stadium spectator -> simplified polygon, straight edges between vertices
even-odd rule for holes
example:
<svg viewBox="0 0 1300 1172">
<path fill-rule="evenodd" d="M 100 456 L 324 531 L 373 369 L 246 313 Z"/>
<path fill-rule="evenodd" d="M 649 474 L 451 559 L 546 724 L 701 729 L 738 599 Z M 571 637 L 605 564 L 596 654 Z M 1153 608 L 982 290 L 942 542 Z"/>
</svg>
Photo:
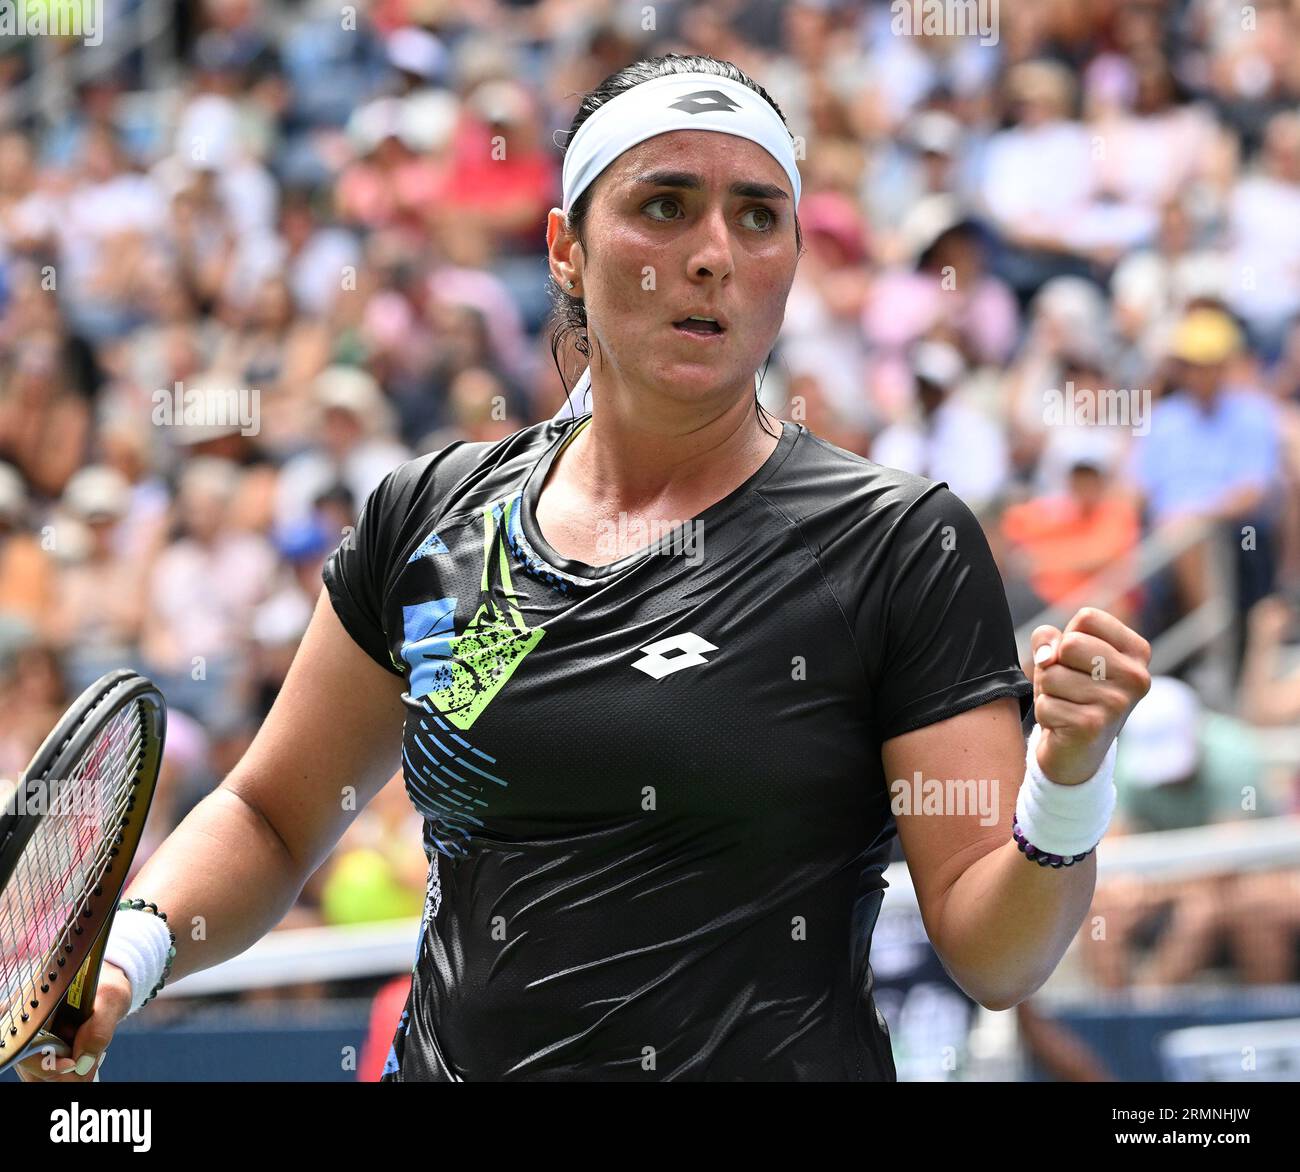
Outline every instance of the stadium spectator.
<svg viewBox="0 0 1300 1172">
<path fill-rule="evenodd" d="M 0 616 L 19 618 L 34 627 L 40 620 L 50 596 L 54 576 L 52 564 L 36 537 L 28 530 L 29 497 L 21 477 L 9 464 L 0 464 Z"/>
<path fill-rule="evenodd" d="M 1003 490 L 1009 473 L 1004 434 L 994 421 L 964 402 L 960 389 L 968 368 L 959 350 L 946 343 L 926 340 L 918 344 L 910 355 L 915 382 L 916 408 L 913 418 L 889 426 L 875 439 L 870 452 L 875 462 L 943 481 L 973 509 L 981 509 Z"/>
<path fill-rule="evenodd" d="M 150 619 L 144 628 L 141 650 L 146 670 L 172 702 L 202 722 L 214 735 L 227 736 L 238 730 L 245 720 L 241 698 L 246 688 L 240 674 L 247 657 L 248 634 L 254 609 L 270 591 L 276 565 L 274 551 L 262 536 L 236 528 L 230 515 L 241 481 L 238 466 L 215 457 L 197 457 L 185 467 L 177 494 L 180 535 L 164 548 L 150 570 L 146 596 Z"/>
<path fill-rule="evenodd" d="M 47 502 L 58 496 L 87 456 L 91 424 L 89 407 L 85 399 L 71 388 L 63 362 L 60 339 L 52 333 L 40 333 L 17 340 L 10 361 L 0 375 L 0 458 L 14 464 L 34 493 Z"/>
<path fill-rule="evenodd" d="M 1193 688 L 1180 680 L 1160 675 L 1129 717 L 1121 741 L 1114 774 L 1119 800 L 1109 835 L 1171 831 L 1272 815 L 1277 805 L 1264 784 L 1264 765 L 1247 726 L 1231 717 L 1205 710 Z M 1194 878 L 1152 881 L 1130 876 L 1099 883 L 1091 912 L 1104 926 L 1104 936 L 1089 939 L 1085 954 L 1095 977 L 1105 987 L 1178 984 L 1189 981 L 1213 961 L 1218 947 L 1230 939 L 1239 946 L 1238 963 L 1249 969 L 1256 932 L 1229 937 L 1229 923 L 1239 913 L 1232 875 L 1212 873 Z M 1150 955 L 1139 959 L 1139 943 L 1155 921 L 1157 937 Z"/>
<path fill-rule="evenodd" d="M 1258 727 L 1294 726 L 1300 723 L 1300 662 L 1294 642 L 1300 634 L 1300 610 L 1292 599 L 1274 594 L 1258 601 L 1248 615 L 1248 637 L 1240 684 L 1238 712 L 1241 718 Z M 1300 790 L 1294 796 L 1295 807 L 1300 811 Z"/>
<path fill-rule="evenodd" d="M 1067 66 L 1043 59 L 1015 65 L 1006 77 L 1006 93 L 1013 119 L 1012 126 L 993 135 L 984 157 L 983 205 L 1007 248 L 1002 270 L 1018 293 L 1025 297 L 1055 276 L 1088 271 L 1085 256 L 1089 248 L 1110 241 L 1096 233 L 1085 235 L 1080 232 L 1093 190 L 1093 169 L 1087 132 L 1073 116 L 1077 86 Z"/>
<path fill-rule="evenodd" d="M 1269 362 L 1279 354 L 1285 329 L 1300 307 L 1300 114 L 1288 111 L 1275 114 L 1268 124 L 1257 168 L 1236 185 L 1230 207 L 1231 266 L 1238 279 L 1227 285 L 1231 307 L 1246 321 L 1254 344 L 1263 359 Z"/>
<path fill-rule="evenodd" d="M 1068 458 L 1068 490 L 1063 494 L 1035 498 L 1007 509 L 1002 516 L 1002 534 L 1028 561 L 1030 582 L 1038 596 L 1051 605 L 1062 604 L 1098 575 L 1108 570 L 1121 574 L 1130 569 L 1140 533 L 1139 515 L 1129 496 L 1115 490 L 1111 476 L 1112 464 L 1104 444 L 1090 443 L 1086 432 L 1076 443 L 1074 454 Z M 1127 623 L 1135 619 L 1134 599 L 1121 599 L 1109 604 L 1110 611 Z"/>
<path fill-rule="evenodd" d="M 336 366 L 323 371 L 312 384 L 314 429 L 319 445 L 289 459 L 281 469 L 276 506 L 276 523 L 284 528 L 309 518 L 316 496 L 338 479 L 345 483 L 355 499 L 363 502 L 387 471 L 411 456 L 408 449 L 388 437 L 392 411 L 371 374 L 359 369 Z"/>
<path fill-rule="evenodd" d="M 1273 588 L 1276 561 L 1275 544 L 1282 481 L 1278 410 L 1274 401 L 1259 389 L 1229 382 L 1229 363 L 1237 357 L 1242 341 L 1238 328 L 1225 312 L 1204 306 L 1189 311 L 1172 338 L 1170 354 L 1177 364 L 1175 390 L 1158 401 L 1151 413 L 1150 434 L 1136 437 L 1133 447 L 1133 476 L 1143 497 L 1150 522 L 1157 527 L 1176 522 L 1208 522 L 1227 537 L 1234 561 L 1240 615 Z M 1183 613 L 1203 604 L 1211 579 L 1204 559 L 1223 555 L 1207 542 L 1192 545 L 1175 563 L 1173 576 Z"/>
<path fill-rule="evenodd" d="M 125 477 L 112 468 L 92 465 L 80 470 L 72 477 L 61 503 L 67 519 L 53 531 L 60 560 L 55 588 L 51 593 L 45 625 L 46 637 L 63 657 L 69 690 L 78 694 L 107 671 L 134 664 L 144 613 L 145 564 L 124 555 L 119 538 L 119 527 L 131 508 L 131 488 Z"/>
</svg>

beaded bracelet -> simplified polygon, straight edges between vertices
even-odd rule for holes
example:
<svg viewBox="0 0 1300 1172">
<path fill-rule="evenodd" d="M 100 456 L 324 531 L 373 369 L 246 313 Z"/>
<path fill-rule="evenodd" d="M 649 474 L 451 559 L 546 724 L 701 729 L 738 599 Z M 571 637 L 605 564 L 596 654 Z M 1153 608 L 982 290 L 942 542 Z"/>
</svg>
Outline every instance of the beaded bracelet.
<svg viewBox="0 0 1300 1172">
<path fill-rule="evenodd" d="M 141 1005 L 148 1004 L 162 989 L 171 973 L 172 965 L 176 955 L 176 937 L 167 921 L 167 914 L 159 910 L 156 904 L 142 899 L 120 899 L 118 906 L 118 910 L 128 910 L 149 911 L 163 921 L 167 928 L 171 942 L 161 978 Z"/>
<path fill-rule="evenodd" d="M 1019 850 L 1029 859 L 1037 862 L 1039 866 L 1058 868 L 1070 866 L 1083 860 L 1096 849 L 1096 844 L 1087 851 L 1071 856 L 1065 856 L 1047 853 L 1035 847 L 1026 840 L 1020 829 L 1017 817 L 1013 813 L 1013 837 Z"/>
</svg>

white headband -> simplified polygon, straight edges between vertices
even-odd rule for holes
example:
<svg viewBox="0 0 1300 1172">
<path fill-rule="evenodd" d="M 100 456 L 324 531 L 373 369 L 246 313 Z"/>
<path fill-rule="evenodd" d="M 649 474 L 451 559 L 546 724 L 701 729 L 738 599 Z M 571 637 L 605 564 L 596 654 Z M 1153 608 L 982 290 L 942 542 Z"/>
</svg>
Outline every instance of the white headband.
<svg viewBox="0 0 1300 1172">
<path fill-rule="evenodd" d="M 567 217 L 580 194 L 624 151 L 652 137 L 677 130 L 708 130 L 746 138 L 763 147 L 783 168 L 791 185 L 796 209 L 801 196 L 801 178 L 796 165 L 793 138 L 778 113 L 763 97 L 742 83 L 711 74 L 693 72 L 667 75 L 636 85 L 600 107 L 580 127 L 565 150 L 562 175 L 562 209 Z M 555 417 L 585 413 L 584 401 L 591 387 L 591 371 L 588 365 Z"/>
<path fill-rule="evenodd" d="M 778 112 L 761 96 L 744 84 L 728 78 L 702 73 L 670 74 L 636 85 L 601 106 L 580 127 L 565 150 L 562 172 L 563 210 L 567 217 L 579 195 L 624 151 L 652 137 L 678 130 L 708 130 L 746 138 L 763 147 L 784 169 L 791 185 L 796 209 L 801 195 L 801 178 L 796 165 L 793 140 Z"/>
</svg>

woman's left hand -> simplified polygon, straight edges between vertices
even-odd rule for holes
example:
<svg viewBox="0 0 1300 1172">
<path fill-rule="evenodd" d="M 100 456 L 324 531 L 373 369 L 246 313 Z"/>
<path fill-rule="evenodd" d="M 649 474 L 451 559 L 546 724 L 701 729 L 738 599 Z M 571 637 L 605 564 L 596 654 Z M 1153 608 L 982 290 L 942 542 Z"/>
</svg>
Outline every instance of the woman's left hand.
<svg viewBox="0 0 1300 1172">
<path fill-rule="evenodd" d="M 1116 617 L 1101 609 L 1086 607 L 1076 612 L 1062 632 L 1049 624 L 1037 627 L 1031 636 L 1035 717 L 1042 730 L 1037 745 L 1037 762 L 1045 777 L 1060 784 L 1077 784 L 1087 780 L 1097 771 L 1128 715 L 1150 688 L 1150 644 Z"/>
</svg>

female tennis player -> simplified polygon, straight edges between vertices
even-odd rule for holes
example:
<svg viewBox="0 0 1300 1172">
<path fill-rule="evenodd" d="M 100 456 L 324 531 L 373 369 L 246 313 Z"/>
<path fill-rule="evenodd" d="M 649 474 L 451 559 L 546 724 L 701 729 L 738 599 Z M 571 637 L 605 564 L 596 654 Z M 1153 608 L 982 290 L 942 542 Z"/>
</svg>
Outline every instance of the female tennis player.
<svg viewBox="0 0 1300 1172">
<path fill-rule="evenodd" d="M 891 839 L 900 834 L 929 936 L 955 980 L 985 1007 L 1007 1009 L 1032 994 L 1052 972 L 1085 916 L 1094 889 L 1095 854 L 1113 805 L 1113 740 L 1148 684 L 1148 644 L 1111 615 L 1091 608 L 1033 634 L 1034 681 L 1020 671 L 1004 591 L 978 523 L 945 485 L 879 466 L 760 411 L 754 378 L 776 341 L 800 251 L 795 144 L 774 101 L 730 62 L 677 55 L 634 63 L 584 97 L 565 148 L 562 206 L 548 216 L 549 267 L 590 364 L 558 417 L 496 442 L 456 443 L 395 468 L 324 568 L 325 591 L 272 712 L 241 763 L 159 848 L 126 893 L 166 910 L 178 936 L 174 978 L 234 956 L 275 926 L 360 806 L 400 767 L 424 823 L 430 883 L 410 992 L 384 1075 L 385 1080 L 893 1080 L 887 1027 L 873 1004 L 869 951 Z M 76 1040 L 87 1067 L 160 978 L 159 919 L 148 910 L 119 913 L 95 1009 Z M 990 817 L 961 795 L 983 785 L 996 796 Z M 1032 705 L 1037 722 L 1027 745 L 1021 727 Z"/>
</svg>

